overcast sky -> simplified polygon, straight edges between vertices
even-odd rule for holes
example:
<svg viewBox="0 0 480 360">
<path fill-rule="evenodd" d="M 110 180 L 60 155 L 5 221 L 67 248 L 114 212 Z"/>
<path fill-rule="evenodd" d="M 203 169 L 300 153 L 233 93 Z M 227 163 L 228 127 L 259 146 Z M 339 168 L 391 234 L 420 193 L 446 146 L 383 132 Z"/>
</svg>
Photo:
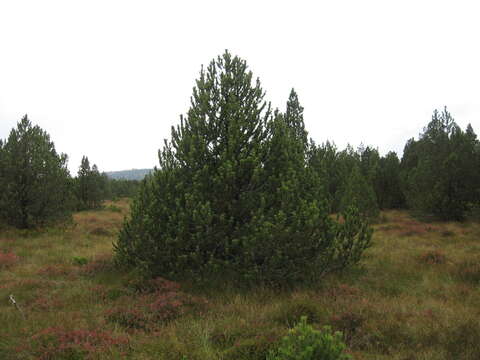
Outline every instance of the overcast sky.
<svg viewBox="0 0 480 360">
<path fill-rule="evenodd" d="M 401 153 L 407 139 L 418 135 L 429 121 L 433 110 L 446 105 L 462 128 L 471 123 L 476 133 L 480 132 L 480 6 L 477 1 L 334 0 L 328 1 L 232 1 L 58 0 L 0 0 L 0 138 L 5 138 L 24 114 L 50 134 L 58 151 L 69 154 L 69 167 L 75 175 L 83 154 L 105 171 L 150 167 L 158 164 L 157 151 L 170 135 L 170 127 L 178 123 L 180 114 L 187 112 L 193 87 L 201 66 L 227 49 L 246 60 L 255 77 L 259 78 L 273 106 L 283 109 L 291 88 L 295 88 L 304 107 L 305 122 L 310 135 L 317 143 L 332 139 L 341 150 L 349 143 L 356 147 L 361 143 L 378 147 L 382 154 L 392 150 Z"/>
</svg>

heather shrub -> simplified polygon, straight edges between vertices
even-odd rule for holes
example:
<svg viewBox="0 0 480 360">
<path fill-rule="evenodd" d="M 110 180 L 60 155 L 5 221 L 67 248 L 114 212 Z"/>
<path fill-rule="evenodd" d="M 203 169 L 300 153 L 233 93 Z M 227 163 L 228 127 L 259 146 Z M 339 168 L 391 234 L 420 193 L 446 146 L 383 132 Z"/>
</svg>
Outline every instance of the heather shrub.
<svg viewBox="0 0 480 360">
<path fill-rule="evenodd" d="M 4 252 L 0 251 L 0 270 L 8 268 L 12 266 L 18 262 L 19 261 L 19 257 L 15 254 L 12 252 Z"/>
<path fill-rule="evenodd" d="M 159 278 L 143 282 L 142 285 L 135 283 L 134 289 L 136 290 L 137 294 L 133 296 L 124 296 L 119 299 L 120 304 L 106 311 L 105 316 L 108 322 L 115 323 L 129 330 L 141 330 L 150 331 L 171 321 L 186 313 L 188 311 L 202 309 L 206 302 L 202 299 L 191 296 L 181 291 L 178 284 L 164 279 Z M 109 294 L 108 291 L 105 296 L 108 298 Z"/>
<path fill-rule="evenodd" d="M 300 321 L 281 341 L 277 349 L 270 351 L 266 360 L 343 360 L 352 358 L 344 352 L 346 346 L 342 340 L 342 334 L 339 332 L 332 333 L 331 329 L 327 326 L 323 327 L 322 331 L 316 330 L 311 326 L 307 324 L 307 318 L 303 316 Z"/>
<path fill-rule="evenodd" d="M 135 307 L 125 307 L 116 307 L 109 309 L 105 314 L 107 322 L 118 324 L 128 330 L 147 330 L 149 320 L 147 314 L 141 308 Z"/>
<path fill-rule="evenodd" d="M 101 353 L 118 351 L 117 352 L 120 359 L 120 352 L 128 349 L 128 339 L 123 337 L 113 337 L 110 333 L 106 332 L 80 329 L 81 330 L 68 330 L 61 327 L 53 327 L 42 330 L 31 337 L 26 344 L 18 349 L 20 353 L 26 353 L 32 355 L 37 359 L 44 360 L 61 360 L 96 359 Z"/>
<path fill-rule="evenodd" d="M 65 276 L 72 274 L 72 268 L 66 265 L 62 264 L 51 264 L 53 265 L 48 265 L 44 266 L 37 271 L 38 276 L 39 275 L 46 276 L 50 277 Z"/>
</svg>

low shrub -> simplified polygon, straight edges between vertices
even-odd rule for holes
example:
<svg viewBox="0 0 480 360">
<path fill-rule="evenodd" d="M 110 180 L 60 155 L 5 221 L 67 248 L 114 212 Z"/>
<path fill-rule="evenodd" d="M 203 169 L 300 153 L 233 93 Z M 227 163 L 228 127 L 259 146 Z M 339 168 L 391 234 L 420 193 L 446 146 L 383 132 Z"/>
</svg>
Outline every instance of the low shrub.
<svg viewBox="0 0 480 360">
<path fill-rule="evenodd" d="M 17 263 L 19 261 L 19 257 L 12 252 L 4 252 L 0 251 L 0 269 L 5 269 L 10 267 Z"/>
<path fill-rule="evenodd" d="M 105 315 L 108 322 L 114 323 L 119 325 L 128 330 L 147 330 L 149 324 L 148 314 L 144 312 L 141 308 L 133 307 L 117 307 L 108 310 Z"/>
<path fill-rule="evenodd" d="M 40 296 L 35 298 L 32 302 L 27 305 L 30 310 L 43 312 L 46 311 L 50 311 L 57 310 L 63 306 L 63 302 L 59 299 L 55 297 L 49 296 Z"/>
<path fill-rule="evenodd" d="M 82 266 L 88 263 L 88 259 L 84 257 L 80 257 L 76 256 L 72 258 L 72 261 L 75 265 Z"/>
<path fill-rule="evenodd" d="M 52 277 L 62 276 L 66 276 L 71 274 L 71 268 L 63 264 L 55 264 L 51 265 L 48 265 L 41 268 L 37 271 L 37 274 L 40 275 Z"/>
<path fill-rule="evenodd" d="M 176 283 L 161 278 L 157 278 L 149 281 L 136 284 L 138 294 L 135 296 L 125 296 L 118 300 L 123 303 L 108 310 L 105 314 L 107 321 L 116 323 L 129 330 L 141 330 L 150 331 L 178 317 L 183 314 L 188 310 L 195 308 L 202 308 L 207 303 L 199 298 L 193 297 L 180 291 L 180 286 Z"/>
<path fill-rule="evenodd" d="M 352 358 L 343 351 L 347 348 L 342 339 L 342 334 L 339 332 L 332 333 L 331 328 L 327 326 L 323 327 L 322 331 L 316 330 L 311 326 L 307 324 L 307 317 L 302 317 L 299 323 L 282 339 L 278 348 L 269 352 L 266 359 L 273 360 L 346 360 Z"/>
<path fill-rule="evenodd" d="M 99 354 L 103 353 L 110 350 L 124 351 L 128 349 L 128 339 L 124 337 L 113 337 L 110 333 L 106 332 L 80 329 L 81 330 L 70 330 L 60 327 L 51 327 L 40 331 L 31 337 L 24 346 L 18 348 L 19 353 L 25 353 L 31 355 L 40 360 L 61 359 L 65 360 L 88 359 L 98 358 Z"/>
</svg>

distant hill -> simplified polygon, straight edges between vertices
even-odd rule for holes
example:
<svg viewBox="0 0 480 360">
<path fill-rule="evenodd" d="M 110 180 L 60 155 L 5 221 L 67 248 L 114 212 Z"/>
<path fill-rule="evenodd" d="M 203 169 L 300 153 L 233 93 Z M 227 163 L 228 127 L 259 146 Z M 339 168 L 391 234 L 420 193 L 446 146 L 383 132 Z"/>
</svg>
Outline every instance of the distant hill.
<svg viewBox="0 0 480 360">
<path fill-rule="evenodd" d="M 130 170 L 126 170 L 116 171 L 106 172 L 107 176 L 112 179 L 138 180 L 142 180 L 146 175 L 153 171 L 153 169 L 132 169 Z"/>
</svg>

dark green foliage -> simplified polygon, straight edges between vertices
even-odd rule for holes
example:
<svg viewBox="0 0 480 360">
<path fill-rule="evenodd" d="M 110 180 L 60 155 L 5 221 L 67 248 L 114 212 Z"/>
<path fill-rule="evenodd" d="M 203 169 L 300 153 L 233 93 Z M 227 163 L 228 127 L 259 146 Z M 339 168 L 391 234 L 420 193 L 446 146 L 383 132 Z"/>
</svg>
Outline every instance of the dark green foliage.
<svg viewBox="0 0 480 360">
<path fill-rule="evenodd" d="M 128 197 L 134 197 L 137 193 L 140 187 L 141 181 L 137 180 L 117 179 L 108 179 L 108 198 L 112 199 Z"/>
<path fill-rule="evenodd" d="M 105 174 L 101 174 L 95 164 L 91 167 L 87 156 L 83 156 L 76 180 L 75 181 L 76 185 L 77 207 L 78 210 L 82 210 L 100 208 L 102 201 L 107 197 L 108 187 L 108 179 Z"/>
<path fill-rule="evenodd" d="M 370 242 L 371 232 L 358 213 L 349 209 L 346 214 L 344 224 L 335 223 L 329 216 L 318 174 L 307 167 L 308 147 L 302 112 L 296 93 L 292 90 L 285 114 L 271 112 L 258 81 L 254 82 L 245 61 L 226 53 L 201 71 L 194 89 L 191 108 L 178 126 L 172 129 L 172 137 L 159 153 L 160 167 L 143 181 L 138 195 L 132 206 L 131 218 L 126 221 L 116 244 L 117 261 L 142 268 L 149 275 L 175 277 L 191 276 L 196 278 L 214 274 L 224 277 L 229 274 L 249 282 L 269 282 L 285 284 L 315 278 L 358 261 L 360 255 Z"/>
<path fill-rule="evenodd" d="M 324 191 L 324 195 L 327 200 L 329 212 L 337 212 L 339 208 L 339 195 L 341 192 L 341 186 L 344 182 L 338 160 L 338 153 L 335 145 L 327 141 L 327 142 L 319 146 L 312 142 L 309 147 L 308 156 L 308 169 L 316 173 L 320 181 Z"/>
<path fill-rule="evenodd" d="M 445 108 L 441 113 L 435 110 L 431 121 L 424 130 L 418 141 L 410 140 L 406 145 L 404 158 L 402 162 L 403 173 L 402 177 L 405 194 L 409 207 L 426 215 L 433 215 L 444 220 L 463 220 L 468 209 L 479 201 L 478 192 L 479 181 L 478 160 L 478 141 L 470 125 L 464 133 L 455 122 L 451 115 Z"/>
<path fill-rule="evenodd" d="M 390 209 L 401 208 L 405 206 L 405 199 L 401 188 L 400 175 L 400 161 L 395 152 L 390 152 L 385 156 L 380 158 L 378 165 L 378 169 L 376 178 L 374 184 L 375 191 L 379 207 L 382 209 Z"/>
<path fill-rule="evenodd" d="M 1 146 L 0 157 L 0 182 L 2 189 L 0 196 L 0 217 L 5 221 L 19 228 L 29 228 L 69 218 L 72 204 L 70 176 L 67 167 L 67 156 L 63 154 L 57 154 L 53 143 L 47 133 L 38 126 L 33 126 L 25 115 L 15 128 L 11 131 L 8 140 Z"/>
<path fill-rule="evenodd" d="M 379 215 L 379 211 L 375 194 L 372 186 L 362 174 L 359 167 L 354 163 L 349 174 L 342 192 L 342 197 L 340 201 L 340 210 L 343 211 L 352 205 L 359 210 L 360 214 L 372 219 L 377 217 Z"/>
<path fill-rule="evenodd" d="M 331 328 L 326 326 L 320 331 L 307 324 L 307 317 L 302 317 L 301 321 L 283 338 L 279 346 L 275 351 L 271 351 L 267 357 L 267 360 L 343 360 L 352 359 L 349 355 L 345 354 L 346 345 L 342 341 L 343 335 L 339 332 L 332 333 Z"/>
</svg>

